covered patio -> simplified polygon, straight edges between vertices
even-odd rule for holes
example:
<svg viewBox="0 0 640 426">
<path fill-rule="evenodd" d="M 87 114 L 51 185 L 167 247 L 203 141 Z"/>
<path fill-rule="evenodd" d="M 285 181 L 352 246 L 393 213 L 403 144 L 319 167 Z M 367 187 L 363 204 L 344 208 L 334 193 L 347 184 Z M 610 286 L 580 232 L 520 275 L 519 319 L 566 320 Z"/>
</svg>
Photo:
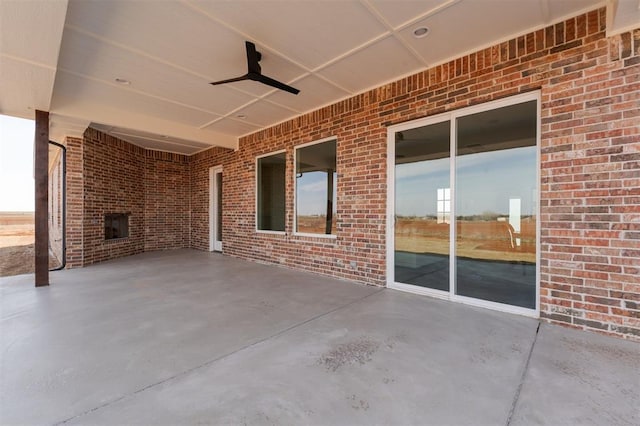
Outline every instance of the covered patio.
<svg viewBox="0 0 640 426">
<path fill-rule="evenodd" d="M 527 318 L 261 264 L 212 253 L 185 249 L 140 254 L 76 269 L 51 273 L 52 286 L 34 289 L 32 274 L 0 279 L 2 378 L 0 382 L 0 424 L 307 424 L 595 424 L 624 425 L 639 424 L 640 355 L 637 343 L 568 329 Z"/>
</svg>

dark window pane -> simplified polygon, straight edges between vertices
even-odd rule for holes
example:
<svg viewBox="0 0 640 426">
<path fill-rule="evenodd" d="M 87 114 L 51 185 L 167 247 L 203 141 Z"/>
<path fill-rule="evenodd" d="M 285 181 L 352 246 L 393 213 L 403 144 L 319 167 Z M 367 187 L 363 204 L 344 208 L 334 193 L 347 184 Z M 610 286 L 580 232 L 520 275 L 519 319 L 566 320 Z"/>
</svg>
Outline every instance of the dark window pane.
<svg viewBox="0 0 640 426">
<path fill-rule="evenodd" d="M 285 153 L 278 153 L 270 156 L 259 158 L 257 167 L 258 177 L 258 198 L 257 202 L 258 230 L 285 231 L 285 214 L 286 210 L 285 197 L 286 179 L 285 181 L 286 159 Z"/>
</svg>

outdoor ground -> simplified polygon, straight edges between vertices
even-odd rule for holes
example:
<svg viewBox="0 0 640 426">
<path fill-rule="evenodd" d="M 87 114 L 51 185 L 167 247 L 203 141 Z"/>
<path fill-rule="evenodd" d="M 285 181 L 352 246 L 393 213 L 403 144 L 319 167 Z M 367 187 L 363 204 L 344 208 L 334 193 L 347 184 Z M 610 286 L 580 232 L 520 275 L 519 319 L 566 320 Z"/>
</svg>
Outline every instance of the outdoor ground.
<svg viewBox="0 0 640 426">
<path fill-rule="evenodd" d="M 227 425 L 513 425 L 640 425 L 640 343 L 541 323 L 537 319 L 497 312 L 372 286 L 365 286 L 275 266 L 267 266 L 212 253 L 185 249 L 141 254 L 77 269 L 52 272 L 50 287 L 34 288 L 31 275 L 0 278 L 0 304 L 2 375 L 0 382 L 0 424 L 159 425 L 204 424 Z"/>
<path fill-rule="evenodd" d="M 33 212 L 15 213 L 0 212 L 0 276 L 8 276 L 32 273 L 34 272 L 34 219 Z M 57 267 L 60 263 L 51 255 L 50 264 L 50 268 Z"/>
</svg>

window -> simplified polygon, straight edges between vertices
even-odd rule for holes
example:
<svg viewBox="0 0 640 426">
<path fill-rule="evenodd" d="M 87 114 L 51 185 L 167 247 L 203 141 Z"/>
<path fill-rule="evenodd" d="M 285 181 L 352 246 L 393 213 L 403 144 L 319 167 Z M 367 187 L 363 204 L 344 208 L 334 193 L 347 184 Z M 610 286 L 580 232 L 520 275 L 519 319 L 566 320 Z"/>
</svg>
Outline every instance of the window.
<svg viewBox="0 0 640 426">
<path fill-rule="evenodd" d="M 440 224 L 445 223 L 449 224 L 450 210 L 450 188 L 437 188 L 437 223 Z"/>
<path fill-rule="evenodd" d="M 335 235 L 336 231 L 335 217 L 336 213 L 336 192 L 337 184 L 336 161 L 336 139 L 314 143 L 296 148 L 295 177 L 296 175 L 295 210 L 296 226 L 295 231 L 300 233 Z"/>
<path fill-rule="evenodd" d="M 121 213 L 116 213 L 114 214 L 105 214 L 105 240 L 116 239 L 121 238 L 125 238 L 129 236 L 129 214 Z"/>
<path fill-rule="evenodd" d="M 285 199 L 285 195 L 286 181 L 285 177 L 286 161 L 286 152 L 281 152 L 261 157 L 257 159 L 257 229 L 265 231 L 285 231 L 285 214 L 286 210 Z"/>
</svg>

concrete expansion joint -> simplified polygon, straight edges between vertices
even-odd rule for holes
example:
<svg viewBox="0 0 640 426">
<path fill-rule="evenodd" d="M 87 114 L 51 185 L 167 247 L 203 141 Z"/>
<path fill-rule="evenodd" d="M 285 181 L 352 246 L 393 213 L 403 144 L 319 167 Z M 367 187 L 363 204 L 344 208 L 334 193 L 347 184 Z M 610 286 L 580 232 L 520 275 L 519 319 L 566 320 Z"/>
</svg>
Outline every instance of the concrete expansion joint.
<svg viewBox="0 0 640 426">
<path fill-rule="evenodd" d="M 539 333 L 541 324 L 539 320 L 534 337 L 522 372 L 518 386 L 516 390 L 508 416 L 507 415 L 506 426 L 510 426 L 511 424 L 515 409 L 521 393 L 527 373 L 529 369 L 530 362 Z"/>
<path fill-rule="evenodd" d="M 239 348 L 231 352 L 210 360 L 191 368 L 141 388 L 122 396 L 90 409 L 61 421 L 54 423 L 54 426 L 62 425 L 109 406 L 148 390 L 155 387 L 182 377 L 193 372 L 223 360 L 229 357 L 285 334 L 314 321 L 363 301 L 386 290 L 386 288 L 382 288 L 372 293 L 335 308 L 293 325 L 262 339 Z"/>
</svg>

